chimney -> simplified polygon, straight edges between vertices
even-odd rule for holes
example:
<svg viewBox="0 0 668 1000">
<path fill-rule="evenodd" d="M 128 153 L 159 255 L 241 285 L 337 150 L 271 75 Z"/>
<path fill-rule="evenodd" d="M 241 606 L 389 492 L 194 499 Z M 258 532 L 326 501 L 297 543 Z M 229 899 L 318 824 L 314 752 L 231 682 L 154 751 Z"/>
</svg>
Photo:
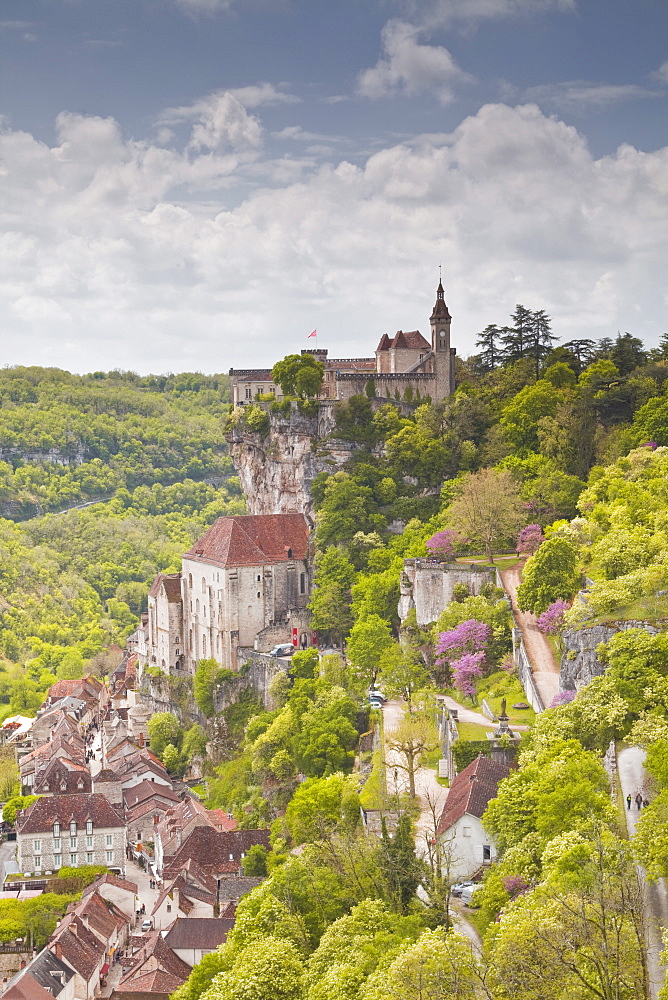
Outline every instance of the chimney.
<svg viewBox="0 0 668 1000">
<path fill-rule="evenodd" d="M 56 939 L 54 943 L 54 948 L 55 954 L 57 959 L 62 960 L 62 949 L 60 939 Z"/>
<path fill-rule="evenodd" d="M 72 921 L 69 925 L 69 929 L 70 931 L 74 936 L 78 936 L 78 929 L 75 921 Z"/>
</svg>

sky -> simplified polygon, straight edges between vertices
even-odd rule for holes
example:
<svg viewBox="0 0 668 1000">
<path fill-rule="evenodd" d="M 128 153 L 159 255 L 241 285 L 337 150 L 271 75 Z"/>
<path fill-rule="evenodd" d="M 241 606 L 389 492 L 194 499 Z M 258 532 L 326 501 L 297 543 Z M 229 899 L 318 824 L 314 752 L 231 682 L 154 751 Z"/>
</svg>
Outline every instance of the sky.
<svg viewBox="0 0 668 1000">
<path fill-rule="evenodd" d="M 427 334 L 440 269 L 452 320 L 452 342 L 463 357 L 475 352 L 476 338 L 488 323 L 507 324 L 516 303 L 547 311 L 560 341 L 632 333 L 653 347 L 665 331 L 668 246 L 668 5 L 662 0 L 2 0 L 0 7 L 0 171 L 0 298 L 3 364 L 52 365 L 82 372 L 120 368 L 139 372 L 226 371 L 231 367 L 269 367 L 279 358 L 313 345 L 312 330 L 332 357 L 371 356 L 382 334 L 418 329 Z"/>
</svg>

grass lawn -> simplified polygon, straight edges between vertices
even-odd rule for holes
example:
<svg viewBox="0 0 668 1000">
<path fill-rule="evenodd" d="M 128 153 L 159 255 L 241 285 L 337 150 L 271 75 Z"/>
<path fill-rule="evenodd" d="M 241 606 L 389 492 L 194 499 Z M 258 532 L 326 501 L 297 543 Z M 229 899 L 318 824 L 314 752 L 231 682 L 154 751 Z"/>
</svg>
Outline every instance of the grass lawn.
<svg viewBox="0 0 668 1000">
<path fill-rule="evenodd" d="M 528 725 L 533 725 L 535 718 L 535 713 L 532 708 L 524 709 L 513 709 L 513 703 L 526 702 L 526 695 L 517 677 L 509 674 L 504 671 L 497 671 L 478 684 L 478 700 L 481 704 L 483 697 L 498 717 L 501 710 L 501 700 L 506 697 L 506 711 L 511 724 Z"/>
<path fill-rule="evenodd" d="M 460 740 L 475 741 L 483 741 L 487 739 L 486 734 L 494 729 L 494 724 L 490 722 L 489 728 L 484 726 L 468 722 L 457 722 L 457 726 Z"/>
</svg>

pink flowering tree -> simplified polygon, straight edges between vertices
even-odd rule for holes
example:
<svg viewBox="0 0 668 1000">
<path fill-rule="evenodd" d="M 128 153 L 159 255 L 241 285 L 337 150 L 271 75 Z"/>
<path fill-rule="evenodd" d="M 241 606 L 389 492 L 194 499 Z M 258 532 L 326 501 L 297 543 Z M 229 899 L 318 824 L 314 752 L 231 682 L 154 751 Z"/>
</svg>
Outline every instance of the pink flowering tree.
<svg viewBox="0 0 668 1000">
<path fill-rule="evenodd" d="M 453 684 L 456 689 L 476 703 L 477 699 L 477 690 L 475 682 L 483 676 L 482 662 L 485 658 L 485 651 L 481 651 L 473 653 L 467 653 L 457 660 L 450 662 Z"/>
<path fill-rule="evenodd" d="M 454 550 L 455 544 L 458 538 L 457 532 L 452 529 L 444 529 L 434 534 L 431 538 L 426 541 L 426 547 L 430 555 L 433 555 L 446 560 L 451 560 L 454 556 Z"/>
<path fill-rule="evenodd" d="M 517 536 L 516 547 L 517 552 L 527 552 L 531 554 L 535 553 L 545 539 L 541 526 L 537 524 L 529 524 L 522 528 Z"/>
<path fill-rule="evenodd" d="M 483 676 L 483 665 L 486 659 L 488 646 L 492 636 L 492 631 L 489 625 L 475 619 L 470 619 L 461 623 L 453 629 L 440 633 L 436 648 L 436 665 L 446 671 L 455 687 L 476 702 L 475 680 Z"/>
<path fill-rule="evenodd" d="M 564 615 L 569 606 L 569 602 L 559 599 L 549 605 L 547 609 L 538 616 L 536 623 L 538 629 L 544 634 L 551 635 L 555 635 L 560 632 L 563 627 L 564 621 Z"/>
<path fill-rule="evenodd" d="M 576 692 L 572 690 L 565 690 L 565 691 L 558 693 L 553 699 L 548 708 L 554 708 L 568 704 L 576 698 Z"/>
</svg>

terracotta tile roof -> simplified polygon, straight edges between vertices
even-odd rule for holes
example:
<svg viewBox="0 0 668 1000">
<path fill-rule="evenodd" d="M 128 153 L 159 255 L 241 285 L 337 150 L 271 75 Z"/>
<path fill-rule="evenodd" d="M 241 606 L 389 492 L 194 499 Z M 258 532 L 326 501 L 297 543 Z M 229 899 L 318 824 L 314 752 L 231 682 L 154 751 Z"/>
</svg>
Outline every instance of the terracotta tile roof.
<svg viewBox="0 0 668 1000">
<path fill-rule="evenodd" d="M 219 518 L 183 557 L 223 566 L 262 565 L 284 562 L 290 559 L 302 560 L 308 555 L 309 530 L 305 517 L 300 513 L 262 515 L 246 515 Z"/>
<path fill-rule="evenodd" d="M 48 991 L 28 972 L 23 975 L 2 994 L 9 1000 L 53 1000 L 53 994 Z"/>
<path fill-rule="evenodd" d="M 103 963 L 106 951 L 105 946 L 92 931 L 85 926 L 82 920 L 72 913 L 65 915 L 51 938 L 48 946 L 58 957 L 69 965 L 83 977 L 86 982 L 90 981 L 95 973 Z"/>
<path fill-rule="evenodd" d="M 209 810 L 211 820 L 218 829 L 230 831 L 237 829 L 238 824 L 235 818 L 228 815 L 228 812 L 222 809 Z"/>
<path fill-rule="evenodd" d="M 97 890 L 97 888 L 103 885 L 110 885 L 136 895 L 138 891 L 138 885 L 130 880 L 124 879 L 110 873 L 106 873 L 98 876 L 95 881 L 86 887 L 82 893 L 82 897 L 90 893 Z"/>
<path fill-rule="evenodd" d="M 258 844 L 269 847 L 269 830 L 244 830 L 229 832 L 219 831 L 209 826 L 200 826 L 193 830 L 179 849 L 167 862 L 163 874 L 164 879 L 174 877 L 182 870 L 189 859 L 193 859 L 207 874 L 217 875 L 238 873 L 241 863 L 241 853 L 247 853 L 251 846 Z"/>
<path fill-rule="evenodd" d="M 399 330 L 391 340 L 386 333 L 382 336 L 377 349 L 379 351 L 394 349 L 404 349 L 419 350 L 424 349 L 431 350 L 431 345 L 419 331 L 414 331 L 406 332 Z"/>
<path fill-rule="evenodd" d="M 155 799 L 160 799 L 164 802 L 178 803 L 179 798 L 169 787 L 145 780 L 130 788 L 124 789 L 123 795 L 126 808 L 132 808 L 143 802 Z"/>
<path fill-rule="evenodd" d="M 65 794 L 90 793 L 92 789 L 92 779 L 86 766 L 66 758 L 55 758 L 37 775 L 33 788 L 33 794 Z"/>
<path fill-rule="evenodd" d="M 438 827 L 438 833 L 442 834 L 447 830 L 465 814 L 481 818 L 485 811 L 489 800 L 496 796 L 498 783 L 510 773 L 510 768 L 485 756 L 480 756 L 455 777 L 451 784 Z"/>
<path fill-rule="evenodd" d="M 192 949 L 213 950 L 225 941 L 228 933 L 234 925 L 234 919 L 208 918 L 177 918 L 168 930 L 164 939 L 168 946 L 174 950 Z"/>
<path fill-rule="evenodd" d="M 134 961 L 132 969 L 122 977 L 120 983 L 121 991 L 127 988 L 126 983 L 130 981 L 136 981 L 136 977 L 156 968 L 170 974 L 182 982 L 189 976 L 191 970 L 189 966 L 179 958 L 165 942 L 159 931 L 154 929 L 148 932 L 140 949 L 133 957 Z M 142 971 L 146 964 L 148 969 Z"/>
<path fill-rule="evenodd" d="M 95 889 L 93 892 L 86 895 L 76 905 L 73 912 L 82 919 L 86 926 L 96 934 L 106 945 L 116 930 L 129 922 L 126 916 L 112 903 L 104 899 Z"/>
<path fill-rule="evenodd" d="M 98 793 L 68 795 L 43 797 L 34 802 L 30 807 L 19 814 L 16 824 L 19 835 L 51 832 L 54 822 L 58 821 L 63 829 L 67 828 L 72 820 L 76 821 L 79 830 L 84 829 L 87 820 L 92 820 L 95 828 L 124 828 L 124 821 L 103 795 Z"/>
<path fill-rule="evenodd" d="M 164 588 L 168 603 L 180 603 L 182 599 L 181 588 L 181 573 L 165 574 L 159 573 L 149 591 L 149 597 L 157 597 L 161 588 Z"/>
<path fill-rule="evenodd" d="M 64 962 L 58 959 L 46 946 L 28 965 L 25 970 L 19 972 L 16 977 L 17 984 L 27 973 L 45 990 L 49 998 L 57 997 L 74 975 L 74 971 Z M 20 1000 L 20 995 L 13 993 L 14 982 L 10 982 L 9 987 L 3 995 Z M 38 999 L 33 994 L 34 1000 Z"/>
<path fill-rule="evenodd" d="M 169 996 L 184 982 L 185 978 L 177 976 L 159 969 L 155 969 L 137 977 L 131 977 L 122 982 L 122 990 L 114 990 L 114 997 L 123 997 L 124 993 L 132 994 L 143 994 L 147 997 L 162 996 Z"/>
</svg>

